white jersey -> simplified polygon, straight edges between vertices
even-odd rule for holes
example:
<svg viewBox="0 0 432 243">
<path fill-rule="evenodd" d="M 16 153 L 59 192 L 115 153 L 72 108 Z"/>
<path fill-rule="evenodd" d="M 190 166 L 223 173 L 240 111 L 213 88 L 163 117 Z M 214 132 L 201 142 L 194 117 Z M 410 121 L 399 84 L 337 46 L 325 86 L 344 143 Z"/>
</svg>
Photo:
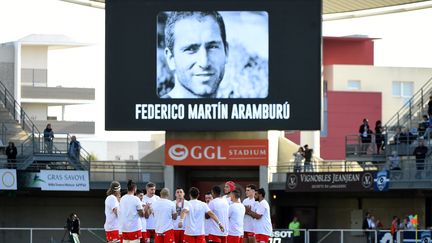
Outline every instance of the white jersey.
<svg viewBox="0 0 432 243">
<path fill-rule="evenodd" d="M 184 220 L 185 226 L 185 230 L 184 234 L 186 235 L 193 236 L 204 236 L 205 234 L 204 225 L 205 217 L 205 213 L 209 212 L 210 210 L 207 204 L 203 202 L 196 199 L 192 199 L 194 200 L 186 201 L 183 208 L 187 210 L 187 214 L 185 219 Z"/>
<path fill-rule="evenodd" d="M 214 199 L 210 202 L 208 207 L 209 207 L 211 211 L 213 211 L 220 221 L 225 229 L 228 229 L 228 221 L 229 205 L 226 199 L 220 197 Z M 228 234 L 227 230 L 226 230 L 223 233 L 220 229 L 217 223 L 213 221 L 211 222 L 209 229 L 209 234 L 213 235 L 222 236 L 227 236 Z"/>
<path fill-rule="evenodd" d="M 261 234 L 269 236 L 271 236 L 273 231 L 271 222 L 270 213 L 270 208 L 268 203 L 264 198 L 262 201 L 257 203 L 256 206 L 256 213 L 263 216 L 261 218 L 256 220 L 255 223 L 255 233 L 257 234 Z"/>
<path fill-rule="evenodd" d="M 209 234 L 209 230 L 210 226 L 212 223 L 213 219 L 209 218 L 210 219 L 205 219 L 205 225 L 204 223 L 205 227 L 205 235 L 208 236 Z"/>
<path fill-rule="evenodd" d="M 255 219 L 248 215 L 245 215 L 244 218 L 244 232 L 254 232 Z M 256 211 L 256 207 L 257 201 L 256 203 L 255 198 L 249 199 L 251 198 L 245 198 L 243 201 L 243 205 L 246 206 L 250 206 L 252 211 L 254 212 Z"/>
<path fill-rule="evenodd" d="M 146 232 L 147 226 L 147 219 L 144 217 L 140 217 L 141 226 L 142 230 L 140 231 L 145 232 Z M 146 204 L 141 201 L 141 203 L 143 207 L 143 209 L 145 205 Z"/>
<path fill-rule="evenodd" d="M 137 210 L 141 210 L 143 209 L 142 204 L 138 197 L 131 195 L 126 194 L 121 198 L 119 206 L 120 210 L 120 228 L 121 232 L 132 232 L 141 231 L 141 226 L 140 217 Z"/>
<path fill-rule="evenodd" d="M 230 196 L 229 195 L 229 194 L 225 195 L 223 197 L 226 201 L 227 199 L 228 204 L 231 205 L 233 203 Z M 240 198 L 239 200 L 238 198 L 238 202 L 241 202 Z"/>
<path fill-rule="evenodd" d="M 229 206 L 229 224 L 228 235 L 233 236 L 243 236 L 244 234 L 243 224 L 245 213 L 245 208 L 243 204 L 239 203 L 234 203 Z"/>
<path fill-rule="evenodd" d="M 155 229 L 156 233 L 163 233 L 169 230 L 172 230 L 174 226 L 173 224 L 172 215 L 176 212 L 176 208 L 175 204 L 171 201 L 170 200 L 161 198 L 162 199 L 157 200 L 152 206 L 154 215 L 155 223 Z"/>
<path fill-rule="evenodd" d="M 108 231 L 119 230 L 119 226 L 118 217 L 114 212 L 113 210 L 116 209 L 119 211 L 119 203 L 117 199 L 114 195 L 108 195 L 105 201 L 105 214 L 106 220 L 104 226 L 105 231 Z"/>
<path fill-rule="evenodd" d="M 181 228 L 178 227 L 178 224 L 180 220 L 181 212 L 184 207 L 184 206 L 187 201 L 183 199 L 183 201 L 178 203 L 177 202 L 176 200 L 173 200 L 173 202 L 175 205 L 176 206 L 177 218 L 176 220 L 173 220 L 174 228 L 174 230 L 184 230 L 185 228 L 185 222 L 183 222 L 183 227 Z"/>
<path fill-rule="evenodd" d="M 152 206 L 156 201 L 156 200 L 160 199 L 159 196 L 155 195 L 154 194 L 151 198 L 146 195 L 145 194 L 142 201 L 145 205 L 146 204 L 150 203 L 150 214 L 148 218 L 146 220 L 146 224 L 147 230 L 154 230 L 155 228 L 155 221 L 154 216 L 152 210 Z"/>
</svg>

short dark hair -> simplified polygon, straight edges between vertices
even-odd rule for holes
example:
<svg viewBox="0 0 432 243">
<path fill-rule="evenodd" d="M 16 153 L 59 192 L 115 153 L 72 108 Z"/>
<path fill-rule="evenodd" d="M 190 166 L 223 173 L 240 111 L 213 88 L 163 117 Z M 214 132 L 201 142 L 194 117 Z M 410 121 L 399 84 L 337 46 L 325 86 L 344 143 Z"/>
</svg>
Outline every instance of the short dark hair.
<svg viewBox="0 0 432 243">
<path fill-rule="evenodd" d="M 234 191 L 231 191 L 231 195 L 232 193 L 236 199 L 239 199 L 240 197 L 240 191 L 236 190 L 232 190 Z"/>
<path fill-rule="evenodd" d="M 208 191 L 204 194 L 207 195 L 211 195 L 211 191 Z"/>
<path fill-rule="evenodd" d="M 266 193 L 264 188 L 259 188 L 257 191 L 258 194 L 262 195 L 262 197 L 266 197 L 265 196 Z"/>
<path fill-rule="evenodd" d="M 218 186 L 214 186 L 215 187 L 212 187 L 211 191 L 213 191 L 211 192 L 217 196 L 220 196 L 221 194 L 221 188 Z"/>
<path fill-rule="evenodd" d="M 175 24 L 179 21 L 190 17 L 194 17 L 200 20 L 208 16 L 212 17 L 218 24 L 221 36 L 224 46 L 225 52 L 227 52 L 228 44 L 226 40 L 226 33 L 224 21 L 221 15 L 216 11 L 173 11 L 168 14 L 165 29 L 165 44 L 168 49 L 173 53 L 174 43 L 174 28 Z"/>
<path fill-rule="evenodd" d="M 155 183 L 151 182 L 149 182 L 146 184 L 146 188 L 149 188 L 156 187 Z"/>
<path fill-rule="evenodd" d="M 192 199 L 194 199 L 198 198 L 198 197 L 200 193 L 199 189 L 195 187 L 191 187 L 189 190 L 189 194 Z"/>
<path fill-rule="evenodd" d="M 254 184 L 249 184 L 245 187 L 248 188 L 252 189 L 256 191 L 257 190 L 257 186 Z"/>
<path fill-rule="evenodd" d="M 127 187 L 129 192 L 134 190 L 136 187 L 136 183 L 131 180 L 128 180 Z"/>
<path fill-rule="evenodd" d="M 141 193 L 143 193 L 143 191 L 138 189 L 137 189 L 136 193 L 137 195 Z"/>
</svg>

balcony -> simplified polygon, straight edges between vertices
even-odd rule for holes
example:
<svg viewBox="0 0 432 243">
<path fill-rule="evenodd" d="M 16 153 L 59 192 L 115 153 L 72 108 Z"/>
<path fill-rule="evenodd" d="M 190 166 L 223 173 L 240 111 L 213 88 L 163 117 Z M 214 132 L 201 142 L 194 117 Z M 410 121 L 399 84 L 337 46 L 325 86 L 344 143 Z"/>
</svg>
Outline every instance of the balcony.
<svg viewBox="0 0 432 243">
<path fill-rule="evenodd" d="M 95 122 L 89 121 L 66 121 L 46 120 L 35 120 L 37 121 L 33 121 L 38 130 L 42 132 L 45 128 L 48 123 L 50 123 L 55 133 L 59 133 L 82 134 L 94 134 L 95 132 Z"/>
<path fill-rule="evenodd" d="M 38 99 L 71 100 L 77 100 L 94 101 L 95 99 L 95 88 L 88 88 L 54 87 L 48 87 L 47 74 L 47 69 L 33 69 L 21 68 L 21 81 L 22 85 L 21 98 L 26 99 Z M 72 101 L 70 101 L 66 103 L 75 103 Z"/>
<path fill-rule="evenodd" d="M 77 88 L 55 87 L 42 87 L 24 86 L 23 84 L 21 94 L 22 99 L 42 99 L 47 100 L 45 99 L 64 100 L 69 100 L 71 101 L 66 103 L 76 103 L 72 101 L 77 100 L 95 101 L 95 88 Z M 76 102 L 81 103 L 83 102 Z"/>
<path fill-rule="evenodd" d="M 385 162 L 360 162 L 338 161 L 324 161 L 313 163 L 312 170 L 314 172 L 307 172 L 309 173 L 338 172 L 346 173 L 355 172 L 378 172 L 384 170 L 389 170 L 389 190 L 402 189 L 428 189 L 432 188 L 432 165 L 429 157 L 423 162 L 417 162 L 414 156 L 400 156 L 400 170 L 392 169 L 389 161 Z M 287 177 L 288 173 L 294 173 L 294 162 L 290 162 L 285 166 L 268 167 L 272 173 L 270 180 L 270 189 L 275 190 L 285 190 Z M 300 173 L 304 173 L 304 167 L 300 166 Z"/>
</svg>

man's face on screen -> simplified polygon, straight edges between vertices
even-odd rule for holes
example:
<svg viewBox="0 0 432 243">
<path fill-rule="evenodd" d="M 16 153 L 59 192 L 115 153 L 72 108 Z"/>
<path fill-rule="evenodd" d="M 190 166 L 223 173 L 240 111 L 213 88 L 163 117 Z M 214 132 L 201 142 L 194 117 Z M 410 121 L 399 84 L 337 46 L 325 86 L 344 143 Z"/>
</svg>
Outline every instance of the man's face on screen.
<svg viewBox="0 0 432 243">
<path fill-rule="evenodd" d="M 211 16 L 199 17 L 191 16 L 191 17 L 179 20 L 174 27 L 174 41 L 173 52 L 167 49 L 166 52 L 168 62 L 171 69 L 175 71 L 176 79 L 183 87 L 196 96 L 205 97 L 210 97 L 214 96 L 224 75 L 227 56 L 226 50 L 221 35 L 220 29 L 215 19 Z"/>
</svg>

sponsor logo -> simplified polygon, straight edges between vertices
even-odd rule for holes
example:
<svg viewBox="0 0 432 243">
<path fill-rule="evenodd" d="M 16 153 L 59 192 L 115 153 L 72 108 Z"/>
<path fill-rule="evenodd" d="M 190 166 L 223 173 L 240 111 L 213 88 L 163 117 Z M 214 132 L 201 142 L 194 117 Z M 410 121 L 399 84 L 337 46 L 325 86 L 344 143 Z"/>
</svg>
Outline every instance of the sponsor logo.
<svg viewBox="0 0 432 243">
<path fill-rule="evenodd" d="M 4 187 L 8 188 L 12 188 L 15 184 L 15 178 L 14 174 L 8 171 L 7 170 L 4 174 L 3 172 L 2 179 L 2 183 Z"/>
<path fill-rule="evenodd" d="M 293 235 L 293 231 L 283 230 L 276 230 L 272 232 L 272 235 L 269 241 L 269 243 L 279 243 L 286 242 L 285 238 L 286 239 L 291 239 Z"/>
<path fill-rule="evenodd" d="M 297 175 L 293 174 L 290 174 L 288 178 L 287 177 L 288 181 L 288 187 L 289 189 L 293 189 L 297 187 L 298 181 Z"/>
<path fill-rule="evenodd" d="M 181 144 L 176 144 L 171 146 L 168 152 L 169 157 L 174 160 L 176 161 L 180 161 L 186 159 L 189 153 L 187 147 Z"/>
<path fill-rule="evenodd" d="M 373 175 L 370 173 L 365 173 L 362 177 L 362 186 L 365 188 L 370 188 L 373 184 Z"/>
</svg>

